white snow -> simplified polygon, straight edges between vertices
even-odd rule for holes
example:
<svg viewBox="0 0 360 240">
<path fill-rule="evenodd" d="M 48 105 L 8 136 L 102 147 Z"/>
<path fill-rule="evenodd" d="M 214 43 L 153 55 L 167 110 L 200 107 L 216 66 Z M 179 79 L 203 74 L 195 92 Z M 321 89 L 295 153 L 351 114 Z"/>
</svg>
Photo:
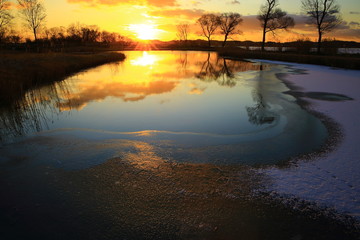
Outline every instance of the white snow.
<svg viewBox="0 0 360 240">
<path fill-rule="evenodd" d="M 336 69 L 323 66 L 268 61 L 260 60 L 266 62 L 280 64 L 285 64 L 292 68 L 306 70 L 306 74 L 288 75 L 286 79 L 298 87 L 302 88 L 302 92 L 325 92 L 343 94 L 354 99 L 349 101 L 341 101 L 337 102 L 317 100 L 305 98 L 311 103 L 311 108 L 318 112 L 325 114 L 340 124 L 344 135 L 336 150 L 311 161 L 298 161 L 297 166 L 286 169 L 271 168 L 264 171 L 275 181 L 271 188 L 281 194 L 290 195 L 314 202 L 321 205 L 335 208 L 339 212 L 346 213 L 360 219 L 360 70 L 352 70 Z"/>
</svg>

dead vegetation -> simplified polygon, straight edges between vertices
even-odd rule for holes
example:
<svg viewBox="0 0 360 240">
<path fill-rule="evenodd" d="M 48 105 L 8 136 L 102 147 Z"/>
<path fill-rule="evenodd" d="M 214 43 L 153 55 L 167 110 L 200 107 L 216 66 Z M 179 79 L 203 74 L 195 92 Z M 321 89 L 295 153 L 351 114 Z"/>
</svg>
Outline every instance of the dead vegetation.
<svg viewBox="0 0 360 240">
<path fill-rule="evenodd" d="M 70 75 L 85 69 L 107 63 L 125 59 L 125 55 L 121 53 L 110 52 L 92 53 L 13 53 L 0 53 L 0 104 L 6 104 L 19 98 L 25 94 L 27 90 L 56 81 L 61 80 Z"/>
</svg>

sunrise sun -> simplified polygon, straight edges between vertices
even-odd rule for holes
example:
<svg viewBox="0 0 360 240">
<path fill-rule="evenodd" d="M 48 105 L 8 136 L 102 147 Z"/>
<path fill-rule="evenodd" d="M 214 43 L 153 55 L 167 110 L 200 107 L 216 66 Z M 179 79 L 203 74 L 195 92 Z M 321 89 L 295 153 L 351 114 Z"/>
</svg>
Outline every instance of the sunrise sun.
<svg viewBox="0 0 360 240">
<path fill-rule="evenodd" d="M 158 37 L 157 35 L 159 31 L 156 27 L 155 25 L 149 24 L 130 24 L 129 26 L 129 30 L 135 33 L 136 37 L 141 40 L 150 40 L 154 39 Z"/>
</svg>

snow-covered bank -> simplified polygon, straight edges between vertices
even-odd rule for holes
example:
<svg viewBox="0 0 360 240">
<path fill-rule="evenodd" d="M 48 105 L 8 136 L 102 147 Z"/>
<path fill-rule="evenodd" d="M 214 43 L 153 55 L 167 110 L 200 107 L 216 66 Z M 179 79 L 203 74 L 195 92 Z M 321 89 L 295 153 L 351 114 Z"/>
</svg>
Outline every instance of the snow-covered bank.
<svg viewBox="0 0 360 240">
<path fill-rule="evenodd" d="M 347 101 L 332 101 L 318 100 L 313 98 L 303 97 L 306 101 L 311 103 L 310 108 L 315 111 L 324 114 L 340 124 L 344 137 L 335 150 L 321 157 L 317 157 L 311 161 L 298 161 L 295 167 L 284 169 L 273 168 L 264 170 L 275 181 L 270 189 L 282 194 L 290 195 L 317 203 L 323 206 L 333 207 L 340 212 L 347 213 L 360 220 L 360 71 L 354 70 L 335 69 L 327 67 L 303 64 L 299 64 L 259 60 L 263 62 L 281 64 L 285 64 L 295 71 L 300 70 L 301 74 L 293 74 L 286 76 L 286 80 L 295 86 L 300 88 L 302 92 L 324 92 L 338 94 L 342 94 L 354 99 Z"/>
</svg>

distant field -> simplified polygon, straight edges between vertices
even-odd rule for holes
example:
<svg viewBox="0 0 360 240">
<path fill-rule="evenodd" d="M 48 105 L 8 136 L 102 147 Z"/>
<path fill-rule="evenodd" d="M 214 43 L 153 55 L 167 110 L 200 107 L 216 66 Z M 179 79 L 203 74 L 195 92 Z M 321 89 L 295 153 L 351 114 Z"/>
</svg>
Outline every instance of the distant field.
<svg viewBox="0 0 360 240">
<path fill-rule="evenodd" d="M 302 63 L 309 64 L 323 65 L 332 67 L 336 67 L 350 69 L 360 69 L 360 55 L 326 55 L 306 54 L 290 53 L 268 52 L 255 51 L 247 50 L 236 48 L 218 48 L 218 52 L 220 56 L 229 57 L 244 58 L 248 58 L 261 59 L 282 61 Z"/>
</svg>

